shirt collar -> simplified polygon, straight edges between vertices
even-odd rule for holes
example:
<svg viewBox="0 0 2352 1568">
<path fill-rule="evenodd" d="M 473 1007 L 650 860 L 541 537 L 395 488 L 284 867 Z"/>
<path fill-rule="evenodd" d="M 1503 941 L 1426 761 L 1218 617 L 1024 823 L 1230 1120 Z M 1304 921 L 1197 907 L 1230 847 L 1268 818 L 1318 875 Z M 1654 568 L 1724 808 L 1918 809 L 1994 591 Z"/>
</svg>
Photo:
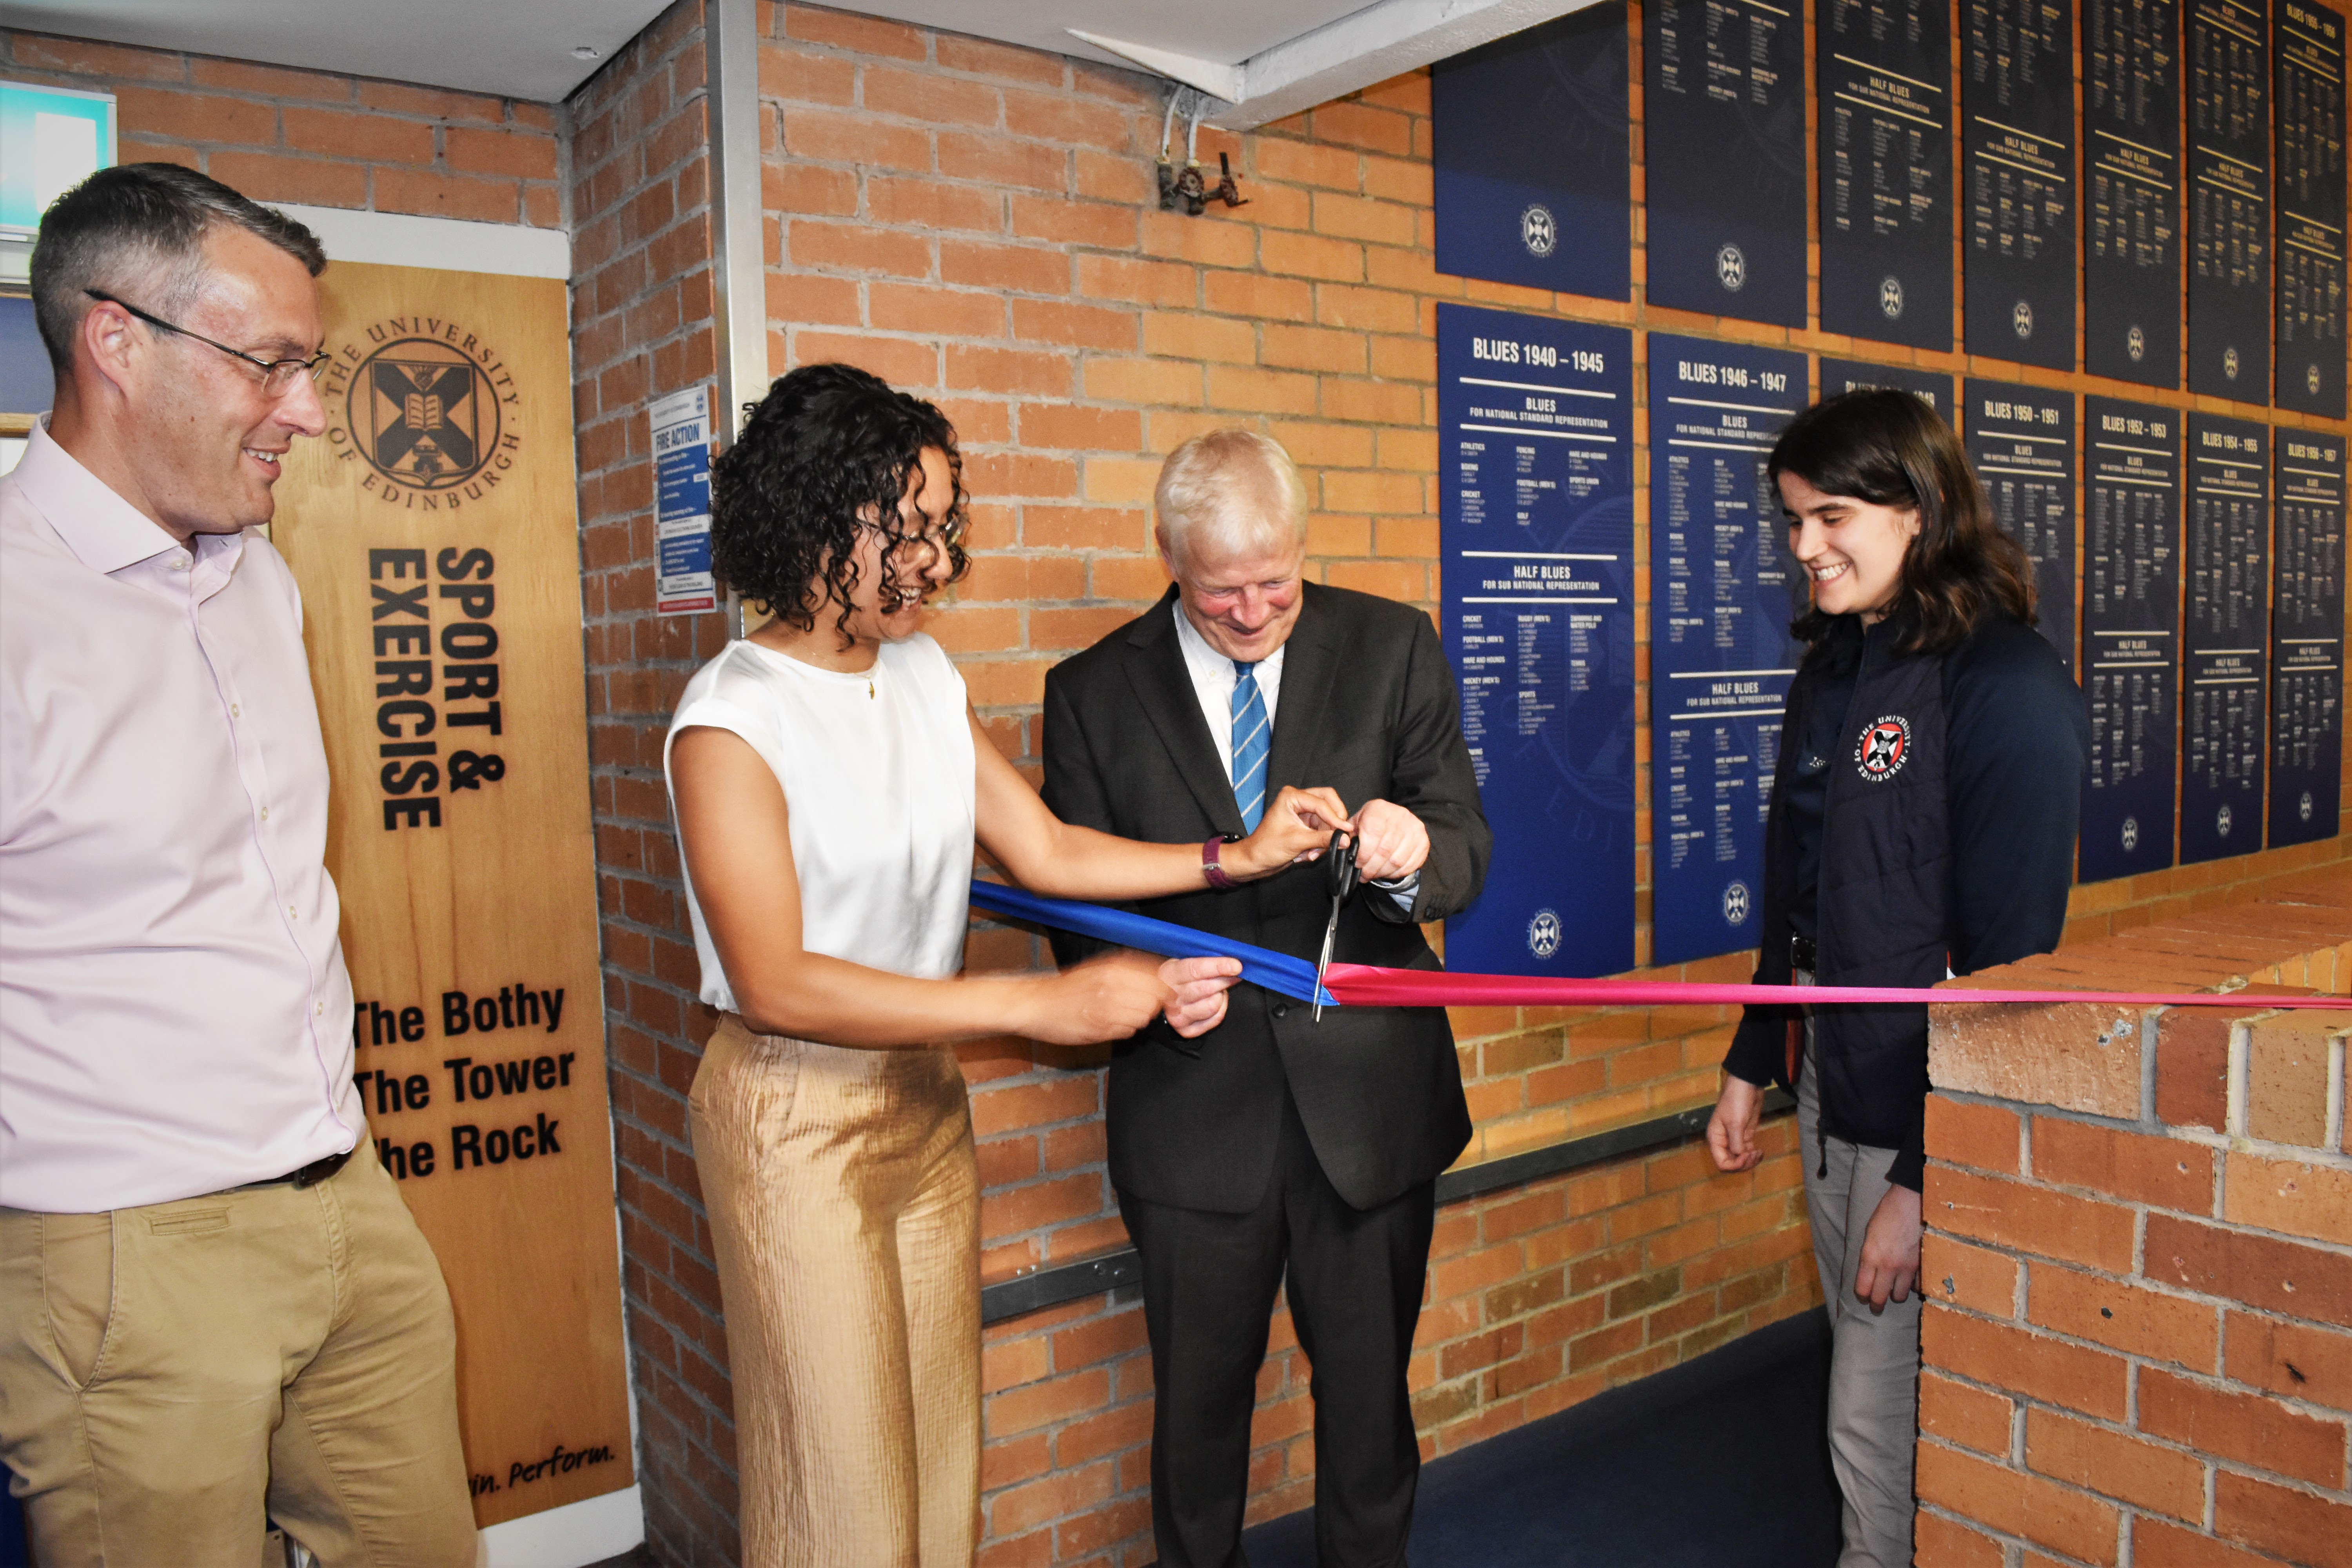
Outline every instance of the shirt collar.
<svg viewBox="0 0 2352 1568">
<path fill-rule="evenodd" d="M 108 574 L 180 547 L 168 533 L 99 479 L 49 436 L 47 414 L 35 422 L 26 447 L 11 477 L 79 561 L 93 571 Z"/>
<path fill-rule="evenodd" d="M 1183 612 L 1181 591 L 1169 601 L 1181 648 L 1189 665 L 1220 673 L 1227 688 L 1238 681 L 1237 662 L 1211 646 Z M 1287 639 L 1253 667 L 1261 678 L 1279 677 Z"/>
</svg>

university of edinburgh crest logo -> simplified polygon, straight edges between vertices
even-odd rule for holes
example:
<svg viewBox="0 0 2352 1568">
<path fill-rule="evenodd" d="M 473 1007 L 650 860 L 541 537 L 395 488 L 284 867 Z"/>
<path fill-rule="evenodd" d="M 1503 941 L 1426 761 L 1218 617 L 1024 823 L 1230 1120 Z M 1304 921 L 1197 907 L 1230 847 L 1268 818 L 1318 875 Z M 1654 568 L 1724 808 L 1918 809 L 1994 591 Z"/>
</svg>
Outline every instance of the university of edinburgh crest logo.
<svg viewBox="0 0 2352 1568">
<path fill-rule="evenodd" d="M 1523 212 L 1521 219 L 1521 238 L 1526 248 L 1537 258 L 1546 258 L 1552 254 L 1558 244 L 1558 231 L 1552 213 L 1542 205 L 1531 205 Z"/>
<path fill-rule="evenodd" d="M 438 490 L 458 486 L 479 471 L 497 447 L 501 420 L 499 406 L 480 367 L 449 345 L 426 339 L 403 339 L 382 347 L 363 363 L 351 386 L 349 410 L 350 426 L 364 459 L 386 479 L 415 489 Z"/>
<path fill-rule="evenodd" d="M 1864 731 L 1855 749 L 1856 768 L 1864 779 L 1874 784 L 1892 778 L 1907 763 L 1912 735 L 1906 720 L 1900 716 L 1882 716 Z"/>
<path fill-rule="evenodd" d="M 454 510 L 486 498 L 513 467 L 520 426 L 514 378 L 492 346 L 454 321 L 419 315 L 388 318 L 364 329 L 363 340 L 339 347 L 325 374 L 322 391 L 334 413 L 327 437 L 337 458 L 362 463 L 362 489 L 416 510 Z"/>
<path fill-rule="evenodd" d="M 1538 959 L 1548 959 L 1558 952 L 1563 938 L 1561 923 L 1556 910 L 1547 908 L 1537 910 L 1528 928 L 1528 941 L 1530 951 Z"/>
<path fill-rule="evenodd" d="M 1747 265 L 1743 250 L 1735 243 L 1727 243 L 1719 248 L 1716 258 L 1716 270 L 1718 282 L 1727 291 L 1738 292 L 1747 279 Z"/>
</svg>

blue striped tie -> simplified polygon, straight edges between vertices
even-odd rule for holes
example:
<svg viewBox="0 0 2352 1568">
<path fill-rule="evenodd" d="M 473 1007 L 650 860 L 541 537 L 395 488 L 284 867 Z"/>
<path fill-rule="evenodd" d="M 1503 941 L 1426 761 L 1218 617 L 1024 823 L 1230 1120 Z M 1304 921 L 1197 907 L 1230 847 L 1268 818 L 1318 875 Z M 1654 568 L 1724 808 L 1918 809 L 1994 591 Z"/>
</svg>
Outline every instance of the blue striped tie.
<svg viewBox="0 0 2352 1568">
<path fill-rule="evenodd" d="M 1254 832 L 1262 819 L 1265 795 L 1267 758 L 1270 749 L 1270 724 L 1262 694 L 1254 675 L 1255 663 L 1235 660 L 1237 679 L 1231 700 L 1232 727 L 1232 770 L 1234 793 L 1245 828 Z"/>
</svg>

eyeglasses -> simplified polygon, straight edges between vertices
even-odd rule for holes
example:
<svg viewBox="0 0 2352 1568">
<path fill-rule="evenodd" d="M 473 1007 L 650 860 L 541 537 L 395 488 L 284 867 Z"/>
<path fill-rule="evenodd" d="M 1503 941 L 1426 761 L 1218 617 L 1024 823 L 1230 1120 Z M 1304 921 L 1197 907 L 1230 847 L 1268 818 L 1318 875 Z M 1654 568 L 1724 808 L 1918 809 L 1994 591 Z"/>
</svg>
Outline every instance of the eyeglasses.
<svg viewBox="0 0 2352 1568">
<path fill-rule="evenodd" d="M 114 305 L 148 324 L 202 342 L 262 371 L 262 387 L 267 396 L 279 398 L 293 387 L 297 377 L 306 374 L 314 381 L 321 373 L 332 356 L 324 350 L 310 357 L 267 361 L 236 349 L 161 318 L 107 293 L 86 288 L 82 292 L 93 299 Z"/>
<path fill-rule="evenodd" d="M 876 529 L 898 553 L 910 555 L 921 552 L 946 561 L 960 544 L 965 531 L 965 522 L 959 518 L 935 529 L 918 533 L 900 534 L 894 537 L 879 529 Z"/>
</svg>

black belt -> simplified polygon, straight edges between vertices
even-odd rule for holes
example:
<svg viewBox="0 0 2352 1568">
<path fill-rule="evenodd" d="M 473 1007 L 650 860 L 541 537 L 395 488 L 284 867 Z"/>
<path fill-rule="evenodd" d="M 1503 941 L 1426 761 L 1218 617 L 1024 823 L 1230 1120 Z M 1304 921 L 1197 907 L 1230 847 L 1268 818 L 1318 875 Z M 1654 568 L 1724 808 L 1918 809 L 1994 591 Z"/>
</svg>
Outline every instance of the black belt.
<svg viewBox="0 0 2352 1568">
<path fill-rule="evenodd" d="M 297 1170 L 278 1177 L 245 1184 L 236 1190 L 246 1190 L 279 1185 L 290 1185 L 298 1189 L 311 1187 L 331 1178 L 352 1159 L 353 1151 L 346 1151 L 310 1163 Z"/>
<path fill-rule="evenodd" d="M 1813 973 L 1818 972 L 1816 942 L 1813 938 L 1791 933 L 1790 941 L 1790 956 L 1792 969 Z"/>
</svg>

